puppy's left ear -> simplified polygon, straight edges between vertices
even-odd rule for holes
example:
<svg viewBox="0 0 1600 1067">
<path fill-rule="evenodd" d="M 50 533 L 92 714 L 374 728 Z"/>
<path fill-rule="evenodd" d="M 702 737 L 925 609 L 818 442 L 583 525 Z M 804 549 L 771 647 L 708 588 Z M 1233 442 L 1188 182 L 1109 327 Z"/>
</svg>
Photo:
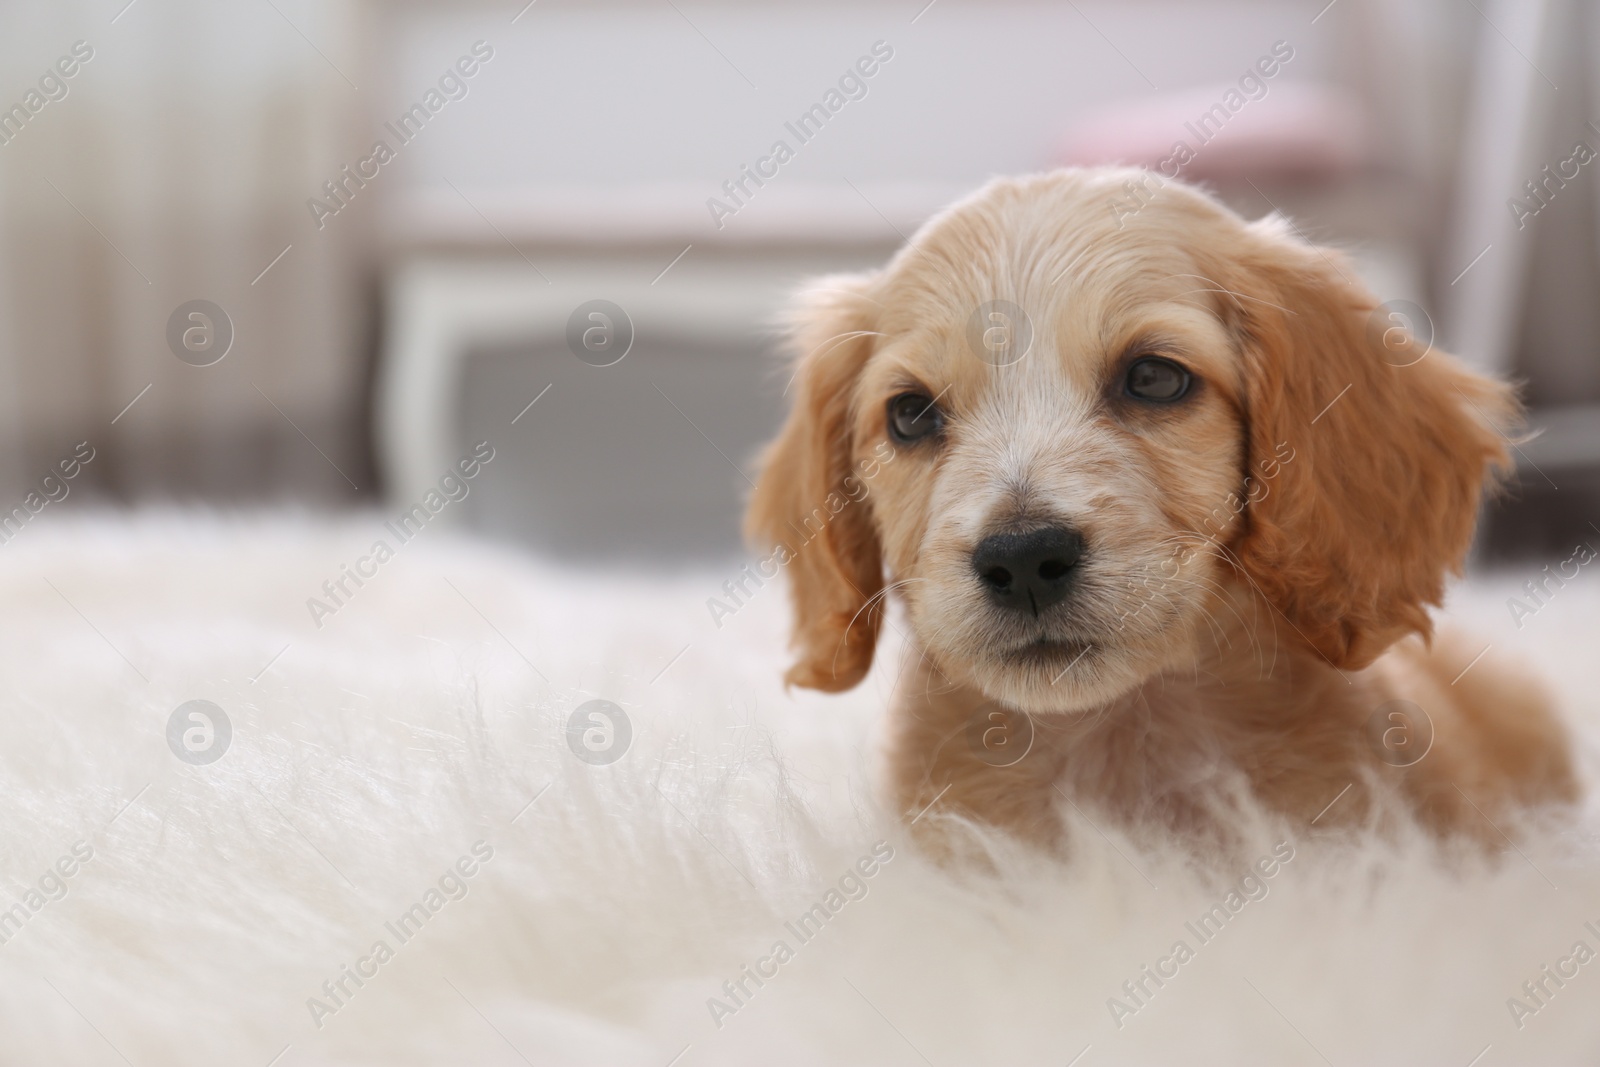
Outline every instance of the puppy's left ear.
<svg viewBox="0 0 1600 1067">
<path fill-rule="evenodd" d="M 1265 494 L 1246 508 L 1244 529 L 1233 545 L 1236 562 L 1309 644 L 1337 667 L 1363 668 L 1396 640 L 1411 632 L 1432 633 L 1426 606 L 1439 604 L 1446 573 L 1460 573 L 1486 483 L 1509 466 L 1506 440 L 1498 430 L 1517 419 L 1518 406 L 1507 386 L 1467 370 L 1451 356 L 1420 343 L 1387 317 L 1341 255 L 1291 238 L 1280 220 L 1268 219 L 1248 227 L 1248 241 L 1212 268 L 1239 297 L 1218 296 L 1236 317 L 1246 364 L 1249 477 Z"/>
<path fill-rule="evenodd" d="M 799 360 L 790 388 L 793 405 L 780 434 L 761 456 L 759 481 L 749 503 L 745 525 L 748 538 L 764 548 L 774 548 L 790 579 L 794 616 L 792 643 L 799 657 L 785 677 L 792 684 L 828 691 L 845 691 L 862 681 L 871 666 L 883 605 L 868 607 L 883 587 L 881 554 L 867 499 L 859 494 L 859 479 L 852 478 L 854 386 L 871 353 L 874 341 L 868 277 L 836 276 L 821 279 L 802 293 L 790 317 L 790 338 Z"/>
</svg>

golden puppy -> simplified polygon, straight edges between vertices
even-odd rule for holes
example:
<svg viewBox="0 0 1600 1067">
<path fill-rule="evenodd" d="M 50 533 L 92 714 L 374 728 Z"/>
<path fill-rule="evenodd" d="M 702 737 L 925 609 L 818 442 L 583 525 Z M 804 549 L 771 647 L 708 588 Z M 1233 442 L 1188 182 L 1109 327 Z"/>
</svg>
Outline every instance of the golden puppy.
<svg viewBox="0 0 1600 1067">
<path fill-rule="evenodd" d="M 1570 800 L 1577 793 L 1566 735 L 1535 689 L 1473 643 L 1432 636 L 1427 606 L 1438 604 L 1447 571 L 1460 572 L 1486 481 L 1507 464 L 1506 429 L 1518 412 L 1510 391 L 1395 329 L 1338 254 L 1302 243 L 1278 217 L 1248 224 L 1199 191 L 1171 183 L 1130 216 L 1124 186 L 1138 171 L 1080 170 L 996 182 L 932 220 L 877 274 L 823 279 L 802 296 L 792 331 L 799 354 L 791 416 L 766 454 L 747 520 L 752 538 L 778 548 L 793 582 L 797 686 L 847 690 L 867 674 L 890 592 L 904 601 L 909 652 L 889 730 L 890 789 L 909 819 L 931 804 L 1051 843 L 1065 799 L 1136 825 L 1213 835 L 1239 785 L 1300 826 L 1380 822 L 1405 806 L 1434 830 L 1498 840 L 1491 821 L 1511 807 Z"/>
</svg>

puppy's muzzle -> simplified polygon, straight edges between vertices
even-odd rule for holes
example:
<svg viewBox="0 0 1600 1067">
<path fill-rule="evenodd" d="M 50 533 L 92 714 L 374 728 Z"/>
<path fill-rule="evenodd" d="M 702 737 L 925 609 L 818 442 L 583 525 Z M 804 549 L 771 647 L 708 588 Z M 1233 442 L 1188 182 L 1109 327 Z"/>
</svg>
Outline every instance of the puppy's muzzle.
<svg viewBox="0 0 1600 1067">
<path fill-rule="evenodd" d="M 1074 585 L 1084 550 L 1083 536 L 1074 529 L 1057 525 L 1022 533 L 998 533 L 985 538 L 973 549 L 972 560 L 974 569 L 991 602 L 999 607 L 1037 617 L 1045 610 L 1065 599 Z"/>
</svg>

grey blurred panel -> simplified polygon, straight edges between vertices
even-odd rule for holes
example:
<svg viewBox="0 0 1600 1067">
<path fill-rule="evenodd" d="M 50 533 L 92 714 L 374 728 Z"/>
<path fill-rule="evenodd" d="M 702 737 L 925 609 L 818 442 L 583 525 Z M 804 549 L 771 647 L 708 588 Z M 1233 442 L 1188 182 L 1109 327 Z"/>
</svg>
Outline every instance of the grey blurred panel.
<svg viewBox="0 0 1600 1067">
<path fill-rule="evenodd" d="M 466 360 L 458 422 L 463 453 L 471 441 L 492 440 L 497 456 L 466 499 L 468 525 L 480 532 L 570 558 L 702 559 L 728 556 L 740 550 L 739 524 L 753 452 L 774 433 L 783 412 L 782 382 L 771 341 L 753 329 L 743 336 L 651 336 L 646 322 L 627 357 L 612 367 L 593 367 L 574 357 L 561 337 L 530 338 L 527 343 L 475 349 Z M 548 391 L 511 426 L 510 421 L 548 385 Z"/>
</svg>

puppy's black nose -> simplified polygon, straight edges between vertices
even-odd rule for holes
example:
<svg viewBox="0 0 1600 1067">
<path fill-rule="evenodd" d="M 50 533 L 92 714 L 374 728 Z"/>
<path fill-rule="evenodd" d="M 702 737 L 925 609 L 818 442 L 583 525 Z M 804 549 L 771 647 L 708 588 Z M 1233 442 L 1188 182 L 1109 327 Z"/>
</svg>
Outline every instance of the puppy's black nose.
<svg viewBox="0 0 1600 1067">
<path fill-rule="evenodd" d="M 1082 536 L 1075 530 L 1061 526 L 1052 526 L 1025 533 L 1002 533 L 987 537 L 975 547 L 972 559 L 978 577 L 994 604 L 1035 615 L 1064 599 L 1071 587 L 1084 546 Z"/>
</svg>

